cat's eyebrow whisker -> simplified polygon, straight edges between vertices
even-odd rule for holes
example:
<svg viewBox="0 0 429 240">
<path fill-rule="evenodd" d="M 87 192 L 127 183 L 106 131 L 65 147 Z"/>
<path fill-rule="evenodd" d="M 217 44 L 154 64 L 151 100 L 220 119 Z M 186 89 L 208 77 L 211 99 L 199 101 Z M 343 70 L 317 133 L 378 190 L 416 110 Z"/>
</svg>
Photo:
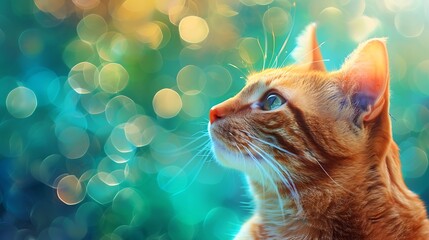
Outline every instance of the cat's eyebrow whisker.
<svg viewBox="0 0 429 240">
<path fill-rule="evenodd" d="M 266 62 L 268 55 L 267 57 L 268 51 L 268 37 L 265 25 L 262 19 L 263 30 L 264 34 L 264 41 L 265 39 L 264 46 L 264 53 L 263 66 L 264 71 L 266 67 Z"/>
<path fill-rule="evenodd" d="M 296 11 L 296 7 L 295 2 L 293 6 L 294 8 L 294 9 L 292 21 L 292 25 L 290 30 L 282 45 L 282 46 L 279 51 L 276 57 L 278 59 L 284 50 L 290 38 L 291 34 L 293 31 L 295 24 Z M 288 54 L 285 59 L 280 66 L 283 66 L 285 62 L 289 56 L 289 54 Z"/>
<path fill-rule="evenodd" d="M 247 74 L 240 68 L 235 65 L 231 63 L 226 64 L 231 67 L 232 67 L 238 71 L 239 71 L 239 73 L 243 76 L 240 76 L 244 78 L 242 79 L 247 79 L 247 77 L 246 77 L 249 73 L 250 72 L 246 69 L 247 70 Z"/>
<path fill-rule="evenodd" d="M 260 42 L 259 37 L 257 40 L 259 48 L 260 48 L 261 53 L 263 57 L 263 63 L 262 70 L 265 70 L 265 67 L 267 56 L 266 52 L 263 51 L 265 50 L 263 50 L 261 45 Z"/>
<path fill-rule="evenodd" d="M 274 56 L 275 54 L 276 38 L 274 31 L 274 29 L 273 25 L 271 25 L 271 29 L 272 29 L 271 33 L 272 37 L 272 51 L 270 59 L 269 67 L 272 68 L 276 65 L 273 64 L 275 64 L 277 60 L 276 60 Z"/>
</svg>

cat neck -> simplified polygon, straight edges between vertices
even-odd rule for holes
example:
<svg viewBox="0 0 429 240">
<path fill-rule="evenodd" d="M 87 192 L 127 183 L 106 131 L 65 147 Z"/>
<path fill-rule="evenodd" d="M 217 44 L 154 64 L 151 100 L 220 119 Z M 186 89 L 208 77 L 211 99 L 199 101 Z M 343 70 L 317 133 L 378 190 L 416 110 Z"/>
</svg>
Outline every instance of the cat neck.
<svg viewBox="0 0 429 240">
<path fill-rule="evenodd" d="M 287 193 L 281 189 L 277 191 L 263 186 L 260 182 L 249 179 L 249 183 L 255 196 L 256 214 L 260 230 L 265 232 L 266 236 L 276 236 L 280 238 L 306 235 L 321 239 L 325 237 L 329 239 L 336 238 L 346 239 L 351 236 L 355 237 L 360 235 L 361 239 L 367 236 L 376 236 L 378 229 L 386 229 L 393 234 L 399 232 L 394 228 L 403 227 L 402 235 L 407 228 L 410 235 L 429 225 L 426 215 L 425 207 L 418 197 L 407 188 L 401 175 L 399 155 L 397 145 L 392 141 L 388 146 L 386 153 L 383 157 L 376 159 L 366 159 L 374 164 L 366 164 L 366 169 L 359 169 L 346 177 L 349 179 L 339 179 L 335 182 L 329 182 L 298 188 L 302 210 L 299 210 L 299 205 L 291 199 Z M 395 235 L 384 236 L 382 237 L 399 237 Z"/>
</svg>

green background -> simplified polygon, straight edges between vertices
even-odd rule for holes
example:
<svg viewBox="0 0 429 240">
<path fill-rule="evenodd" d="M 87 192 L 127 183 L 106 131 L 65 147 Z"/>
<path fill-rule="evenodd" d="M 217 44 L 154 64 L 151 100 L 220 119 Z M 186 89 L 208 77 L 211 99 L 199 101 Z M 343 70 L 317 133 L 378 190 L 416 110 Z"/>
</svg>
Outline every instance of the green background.
<svg viewBox="0 0 429 240">
<path fill-rule="evenodd" d="M 318 36 L 327 69 L 339 69 L 345 57 L 361 42 L 372 37 L 387 37 L 391 76 L 391 110 L 394 138 L 400 147 L 404 177 L 409 187 L 429 203 L 428 158 L 429 134 L 429 2 L 421 0 L 341 0 L 333 1 L 243 0 L 239 1 L 219 0 L 126 0 L 107 1 L 99 0 L 4 0 L 0 5 L 0 239 L 230 239 L 252 212 L 252 203 L 242 173 L 220 167 L 212 157 L 206 129 L 210 107 L 236 94 L 245 84 L 245 75 L 266 67 L 292 63 L 288 55 L 295 45 L 295 37 L 311 22 L 318 22 Z"/>
</svg>

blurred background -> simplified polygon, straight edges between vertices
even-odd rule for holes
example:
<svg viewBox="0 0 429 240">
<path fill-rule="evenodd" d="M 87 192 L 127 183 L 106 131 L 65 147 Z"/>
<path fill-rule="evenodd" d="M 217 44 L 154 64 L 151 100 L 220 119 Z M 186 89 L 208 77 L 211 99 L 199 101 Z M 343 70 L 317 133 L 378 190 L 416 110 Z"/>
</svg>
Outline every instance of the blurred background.
<svg viewBox="0 0 429 240">
<path fill-rule="evenodd" d="M 422 0 L 303 0 L 294 2 L 286 0 L 126 0 L 2 0 L 0 7 L 0 239 L 230 239 L 252 212 L 252 204 L 242 173 L 220 167 L 212 158 L 206 130 L 210 107 L 236 94 L 245 84 L 245 76 L 250 72 L 261 70 L 263 66 L 279 66 L 292 62 L 288 55 L 295 45 L 295 38 L 309 22 L 319 23 L 318 36 L 328 70 L 338 69 L 347 55 L 362 41 L 371 37 L 388 37 L 391 73 L 391 110 L 394 137 L 401 149 L 404 176 L 409 187 L 429 202 L 428 160 L 429 138 L 429 2 Z"/>
</svg>

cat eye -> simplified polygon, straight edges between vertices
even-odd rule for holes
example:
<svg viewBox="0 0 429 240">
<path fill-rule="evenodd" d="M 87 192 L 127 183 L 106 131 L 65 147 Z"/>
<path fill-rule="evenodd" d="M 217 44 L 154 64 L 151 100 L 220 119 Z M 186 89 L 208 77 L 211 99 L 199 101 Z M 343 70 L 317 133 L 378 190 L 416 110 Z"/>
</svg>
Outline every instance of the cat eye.
<svg viewBox="0 0 429 240">
<path fill-rule="evenodd" d="M 276 109 L 283 105 L 286 101 L 284 98 L 279 95 L 275 93 L 269 93 L 266 98 L 262 101 L 261 106 L 262 109 L 268 111 Z"/>
</svg>

